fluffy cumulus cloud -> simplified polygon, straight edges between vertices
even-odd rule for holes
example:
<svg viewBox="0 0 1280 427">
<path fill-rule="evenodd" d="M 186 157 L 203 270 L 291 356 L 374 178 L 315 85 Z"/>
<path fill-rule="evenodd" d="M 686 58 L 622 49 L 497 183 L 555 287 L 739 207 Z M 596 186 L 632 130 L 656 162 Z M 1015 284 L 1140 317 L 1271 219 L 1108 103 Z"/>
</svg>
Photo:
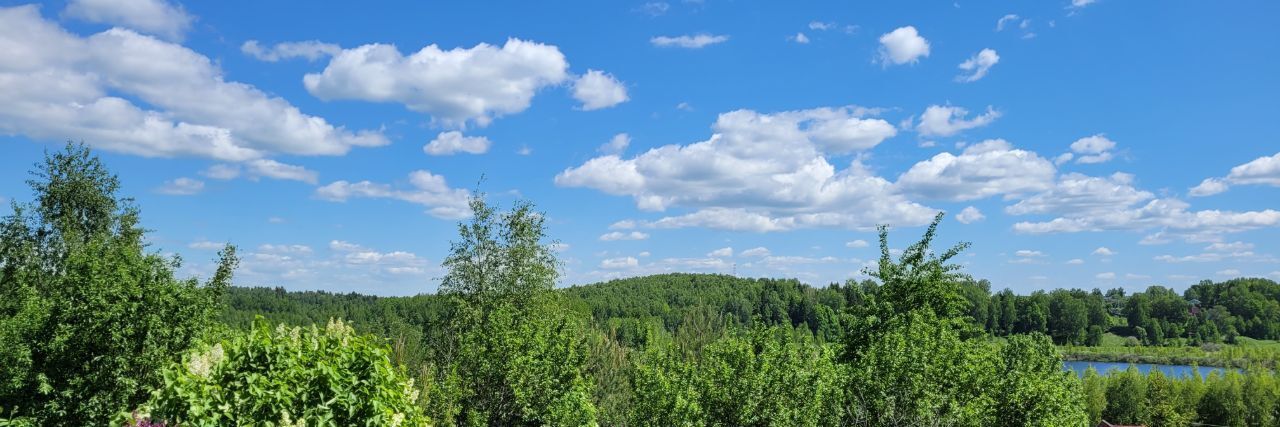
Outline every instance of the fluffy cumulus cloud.
<svg viewBox="0 0 1280 427">
<path fill-rule="evenodd" d="M 444 219 L 459 219 L 469 216 L 468 200 L 471 194 L 466 190 L 450 188 L 443 177 L 424 170 L 413 171 L 409 176 L 410 188 L 397 188 L 388 184 L 376 183 L 368 181 L 350 182 L 343 180 L 334 182 L 316 189 L 315 196 L 323 200 L 338 202 L 344 202 L 353 198 L 382 198 L 399 200 L 424 206 L 429 214 Z"/>
<path fill-rule="evenodd" d="M 1070 145 L 1071 152 L 1058 157 L 1058 163 L 1063 163 L 1074 158 L 1076 163 L 1088 164 L 1101 163 L 1107 162 L 1113 158 L 1113 151 L 1117 144 L 1100 133 L 1092 136 L 1081 138 L 1077 140 Z"/>
<path fill-rule="evenodd" d="M 589 111 L 611 107 L 629 100 L 625 85 L 611 75 L 598 70 L 589 70 L 574 82 L 572 93 L 573 97 L 582 103 L 581 109 Z"/>
<path fill-rule="evenodd" d="M 650 39 L 651 44 L 658 47 L 670 47 L 690 49 L 699 49 L 711 45 L 729 41 L 729 36 L 725 35 L 714 35 L 703 33 L 702 34 L 673 36 L 657 36 Z"/>
<path fill-rule="evenodd" d="M 952 106 L 932 105 L 927 107 L 916 127 L 921 136 L 930 137 L 936 136 L 945 137 L 954 135 L 963 131 L 988 125 L 1000 117 L 1000 113 L 989 106 L 984 114 L 967 119 L 969 112 L 966 108 Z"/>
<path fill-rule="evenodd" d="M 166 181 L 163 185 L 157 188 L 155 191 L 161 194 L 185 196 L 197 194 L 204 190 L 205 182 L 185 177 L 181 177 L 170 181 Z"/>
<path fill-rule="evenodd" d="M 522 112 L 530 106 L 532 98 L 540 89 L 562 83 L 568 79 L 566 59 L 557 47 L 513 38 L 500 47 L 483 43 L 470 48 L 443 49 L 433 44 L 406 56 L 393 45 L 371 44 L 343 50 L 335 55 L 322 72 L 304 75 L 303 83 L 309 92 L 323 100 L 354 100 L 401 103 L 411 110 L 428 114 L 438 123 L 448 126 L 463 127 L 470 122 L 484 127 L 495 117 Z"/>
<path fill-rule="evenodd" d="M 992 49 L 985 48 L 959 65 L 958 67 L 966 73 L 956 76 L 956 80 L 962 82 L 974 82 L 984 77 L 988 73 L 989 69 L 998 63 L 1000 58 L 996 51 Z"/>
<path fill-rule="evenodd" d="M 880 47 L 878 60 L 885 65 L 898 65 L 918 62 L 920 58 L 930 56 L 930 43 L 920 35 L 914 26 L 904 26 L 883 35 L 879 38 Z"/>
<path fill-rule="evenodd" d="M 1033 152 L 1015 148 L 1007 141 L 996 139 L 981 142 L 968 147 L 959 155 L 944 152 L 917 163 L 899 177 L 895 184 L 902 192 L 932 199 L 959 201 L 980 199 L 998 195 L 1010 197 L 1046 190 L 1052 187 L 1056 170 L 1052 163 Z"/>
<path fill-rule="evenodd" d="M 1190 196 L 1206 196 L 1220 193 L 1225 191 L 1232 185 L 1264 185 L 1280 187 L 1280 152 L 1272 156 L 1264 156 L 1232 168 L 1227 176 L 1222 178 L 1209 178 L 1203 181 L 1197 186 L 1191 189 Z"/>
<path fill-rule="evenodd" d="M 984 220 L 985 216 L 979 209 L 973 206 L 968 206 L 960 211 L 956 216 L 956 220 L 964 224 L 968 224 Z"/>
<path fill-rule="evenodd" d="M 304 113 L 281 98 L 273 97 L 249 85 L 225 80 L 220 69 L 208 58 L 182 46 L 119 27 L 86 37 L 76 35 L 41 17 L 36 6 L 0 8 L 0 45 L 6 54 L 0 56 L 0 132 L 26 135 L 35 139 L 56 140 L 68 138 L 83 139 L 104 150 L 144 156 L 198 156 L 239 162 L 278 153 L 305 155 L 342 155 L 355 146 L 385 145 L 388 141 L 377 132 L 351 132 Z M 132 99 L 142 101 L 153 109 L 138 106 Z"/>
<path fill-rule="evenodd" d="M 459 153 L 482 154 L 488 151 L 492 143 L 486 137 L 464 136 L 460 131 L 447 131 L 438 134 L 436 138 L 423 147 L 423 151 L 432 156 L 451 155 Z"/>
<path fill-rule="evenodd" d="M 769 249 L 762 247 L 756 247 L 749 249 L 745 250 L 740 253 L 739 256 L 744 257 L 766 257 L 770 255 Z"/>
<path fill-rule="evenodd" d="M 321 42 L 316 40 L 296 42 L 284 42 L 264 47 L 256 40 L 250 40 L 243 43 L 241 47 L 242 52 L 257 59 L 268 62 L 277 62 L 283 60 L 298 58 L 314 61 L 341 53 L 342 48 L 335 44 Z"/>
<path fill-rule="evenodd" d="M 869 243 L 865 240 L 859 239 L 846 242 L 845 246 L 849 248 L 864 248 L 869 246 Z"/>
<path fill-rule="evenodd" d="M 1162 244 L 1176 238 L 1192 241 L 1220 241 L 1224 234 L 1280 225 L 1280 211 L 1270 209 L 1255 211 L 1191 210 L 1189 204 L 1175 198 L 1158 198 L 1152 193 L 1134 187 L 1134 176 L 1118 172 L 1108 177 L 1095 177 L 1072 173 L 1060 177 L 1052 188 L 1025 198 L 1007 207 L 1006 212 L 1015 215 L 1045 215 L 1051 218 L 1043 221 L 1023 221 L 1013 224 L 1014 231 L 1034 234 L 1121 230 L 1141 231 L 1154 230 L 1158 231 L 1142 239 L 1141 244 Z"/>
<path fill-rule="evenodd" d="M 598 151 L 607 155 L 620 155 L 627 149 L 630 144 L 630 138 L 628 134 L 624 133 L 617 134 L 607 143 L 598 148 Z"/>
<path fill-rule="evenodd" d="M 171 4 L 163 0 L 73 0 L 68 3 L 64 13 L 66 16 L 92 22 L 119 26 L 163 37 L 170 40 L 181 40 L 184 34 L 190 27 L 195 18 L 185 12 L 181 6 Z"/>
<path fill-rule="evenodd" d="M 721 114 L 713 126 L 714 133 L 708 140 L 685 145 L 669 145 L 655 148 L 628 160 L 618 155 L 603 155 L 561 172 L 554 181 L 560 186 L 593 188 L 609 194 L 631 196 L 641 210 L 660 211 L 676 208 L 690 212 L 641 223 L 655 228 L 705 227 L 734 230 L 777 231 L 811 227 L 863 228 L 886 222 L 905 225 L 927 223 L 934 211 L 895 193 L 890 182 L 874 174 L 856 160 L 840 171 L 827 160 L 827 156 L 868 150 L 896 133 L 893 126 L 884 120 L 866 117 L 872 112 L 857 107 L 815 109 L 766 114 L 745 109 Z"/>
<path fill-rule="evenodd" d="M 1134 176 L 1118 172 L 1108 177 L 1094 177 L 1076 173 L 1071 173 L 1060 176 L 1051 188 L 1021 200 L 1005 209 L 1007 213 L 1015 215 L 1043 214 L 1103 215 L 1117 207 L 1128 206 L 1152 199 L 1154 194 L 1132 187 Z"/>
</svg>

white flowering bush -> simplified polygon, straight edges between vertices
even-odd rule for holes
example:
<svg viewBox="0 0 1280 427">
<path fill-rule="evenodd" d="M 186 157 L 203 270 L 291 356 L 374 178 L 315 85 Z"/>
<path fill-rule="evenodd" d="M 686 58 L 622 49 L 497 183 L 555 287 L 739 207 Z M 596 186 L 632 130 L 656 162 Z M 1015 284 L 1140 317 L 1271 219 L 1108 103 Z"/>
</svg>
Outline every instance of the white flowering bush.
<svg viewBox="0 0 1280 427">
<path fill-rule="evenodd" d="M 134 413 L 146 413 L 150 420 L 180 426 L 265 425 L 291 426 L 425 426 L 430 424 L 417 404 L 419 391 L 405 373 L 391 362 L 388 347 L 375 337 L 355 334 L 352 328 L 341 321 L 330 321 L 326 327 L 291 328 L 281 325 L 273 329 L 259 319 L 252 330 L 211 345 L 203 346 L 185 356 L 183 363 L 172 365 L 162 373 L 163 387 L 154 392 L 147 406 Z"/>
</svg>

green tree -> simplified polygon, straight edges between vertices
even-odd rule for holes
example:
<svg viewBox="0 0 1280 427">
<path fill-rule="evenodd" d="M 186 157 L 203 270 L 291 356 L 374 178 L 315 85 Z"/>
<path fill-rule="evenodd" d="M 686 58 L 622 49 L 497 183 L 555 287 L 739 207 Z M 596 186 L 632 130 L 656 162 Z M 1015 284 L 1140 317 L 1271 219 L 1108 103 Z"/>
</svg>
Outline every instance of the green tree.
<svg viewBox="0 0 1280 427">
<path fill-rule="evenodd" d="M 458 402 L 457 419 L 440 419 L 442 423 L 505 425 L 590 425 L 595 418 L 591 384 L 586 375 L 588 349 L 584 324 L 561 301 L 561 295 L 552 292 L 558 273 L 559 264 L 545 237 L 544 215 L 535 211 L 530 203 L 520 202 L 510 212 L 500 213 L 479 196 L 470 200 L 472 215 L 470 221 L 459 225 L 460 239 L 452 244 L 450 255 L 442 263 L 448 271 L 441 283 L 441 293 L 454 301 L 455 307 L 445 325 L 451 332 L 446 335 L 452 339 L 438 355 L 441 379 L 456 378 L 461 382 L 443 398 Z"/>
<path fill-rule="evenodd" d="M 1128 369 L 1122 372 L 1110 372 L 1107 384 L 1106 401 L 1107 405 L 1102 418 L 1112 423 L 1136 425 L 1144 422 L 1147 418 L 1147 380 L 1132 364 Z"/>
<path fill-rule="evenodd" d="M 1248 408 L 1245 402 L 1244 389 L 1240 375 L 1234 371 L 1229 371 L 1224 375 L 1214 371 L 1207 379 L 1207 386 L 1198 409 L 1200 419 L 1203 423 L 1237 427 L 1246 425 L 1246 412 Z"/>
<path fill-rule="evenodd" d="M 160 381 L 159 371 L 177 358 L 199 337 L 216 313 L 218 303 L 237 263 L 233 246 L 222 250 L 214 276 L 202 286 L 194 279 L 180 280 L 174 276 L 181 260 L 148 252 L 136 205 L 117 194 L 121 184 L 83 144 L 69 144 L 61 151 L 47 155 L 28 181 L 36 197 L 35 203 L 13 205 L 14 213 L 0 223 L 0 406 L 16 417 L 26 417 L 45 425 L 104 425 L 117 411 L 140 404 Z"/>
<path fill-rule="evenodd" d="M 1107 404 L 1107 377 L 1100 375 L 1091 365 L 1085 372 L 1082 383 L 1082 394 L 1085 400 L 1086 411 L 1088 416 L 1088 425 L 1092 426 L 1097 424 L 1102 420 L 1102 416 Z"/>
</svg>

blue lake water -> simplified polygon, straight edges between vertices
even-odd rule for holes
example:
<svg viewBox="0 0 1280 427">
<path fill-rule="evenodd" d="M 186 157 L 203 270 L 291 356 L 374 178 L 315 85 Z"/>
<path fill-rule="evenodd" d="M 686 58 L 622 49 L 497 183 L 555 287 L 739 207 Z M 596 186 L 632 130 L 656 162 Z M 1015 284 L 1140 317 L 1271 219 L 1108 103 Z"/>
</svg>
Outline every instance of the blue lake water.
<svg viewBox="0 0 1280 427">
<path fill-rule="evenodd" d="M 1193 376 L 1193 369 L 1198 369 L 1201 376 L 1206 377 L 1212 372 L 1223 372 L 1224 368 L 1216 367 L 1195 367 L 1188 365 L 1141 364 L 1140 364 L 1132 364 L 1143 374 L 1149 374 L 1154 368 L 1166 376 L 1180 378 Z M 1064 369 L 1074 371 L 1078 376 L 1083 376 L 1088 367 L 1092 366 L 1100 373 L 1105 374 L 1110 370 L 1124 371 L 1129 367 L 1129 363 L 1098 362 L 1086 361 L 1064 361 L 1063 365 Z"/>
</svg>

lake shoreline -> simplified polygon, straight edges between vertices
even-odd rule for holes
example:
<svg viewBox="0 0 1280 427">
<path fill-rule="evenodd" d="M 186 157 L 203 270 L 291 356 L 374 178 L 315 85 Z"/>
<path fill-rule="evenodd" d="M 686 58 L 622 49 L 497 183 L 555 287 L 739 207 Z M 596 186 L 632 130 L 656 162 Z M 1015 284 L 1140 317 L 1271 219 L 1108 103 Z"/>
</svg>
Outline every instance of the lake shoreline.
<svg viewBox="0 0 1280 427">
<path fill-rule="evenodd" d="M 1257 361 L 1246 359 L 1226 359 L 1207 357 L 1161 356 L 1154 355 L 1120 354 L 1082 352 L 1072 352 L 1062 351 L 1062 358 L 1064 362 L 1084 362 L 1140 364 L 1161 365 L 1176 365 L 1210 367 L 1245 369 L 1251 366 L 1260 366 L 1271 369 L 1275 367 L 1272 361 Z"/>
</svg>

